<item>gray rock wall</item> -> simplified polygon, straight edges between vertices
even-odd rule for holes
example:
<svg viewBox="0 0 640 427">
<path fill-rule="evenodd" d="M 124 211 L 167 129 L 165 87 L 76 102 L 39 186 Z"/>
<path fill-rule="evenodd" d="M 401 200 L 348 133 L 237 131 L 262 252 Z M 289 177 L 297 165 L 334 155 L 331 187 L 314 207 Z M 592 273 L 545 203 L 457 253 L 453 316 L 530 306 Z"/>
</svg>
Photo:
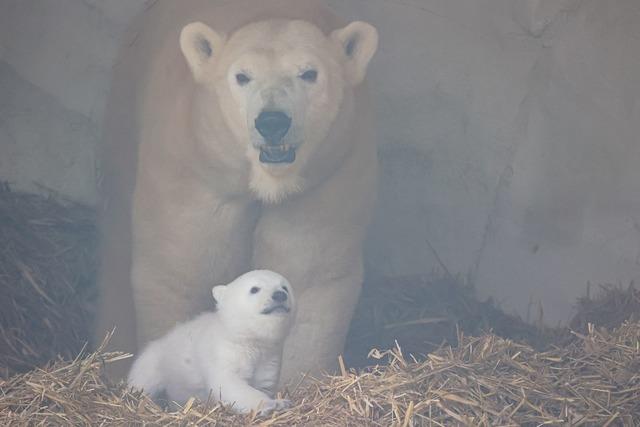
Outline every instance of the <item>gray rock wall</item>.
<svg viewBox="0 0 640 427">
<path fill-rule="evenodd" d="M 566 321 L 575 298 L 583 293 L 587 282 L 627 283 L 640 277 L 640 1 L 629 0 L 329 0 L 333 7 L 348 18 L 369 20 L 380 29 L 381 47 L 372 64 L 369 81 L 375 100 L 382 167 L 380 202 L 366 251 L 369 275 L 428 274 L 444 268 L 476 284 L 481 291 L 524 315 L 531 301 L 542 303 L 547 322 Z M 95 201 L 94 155 L 111 67 L 122 32 L 131 16 L 151 3 L 140 0 L 61 0 L 56 3 L 31 0 L 0 0 L 0 177 L 32 190 L 34 179 L 84 201 Z"/>
</svg>

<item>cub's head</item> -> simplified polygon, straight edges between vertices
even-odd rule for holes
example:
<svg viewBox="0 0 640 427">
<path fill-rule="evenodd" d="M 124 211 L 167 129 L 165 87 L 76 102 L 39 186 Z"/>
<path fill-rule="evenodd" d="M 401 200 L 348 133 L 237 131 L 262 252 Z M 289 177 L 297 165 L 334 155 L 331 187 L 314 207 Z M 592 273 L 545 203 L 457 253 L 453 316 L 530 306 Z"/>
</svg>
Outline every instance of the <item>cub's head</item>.
<svg viewBox="0 0 640 427">
<path fill-rule="evenodd" d="M 268 270 L 255 270 L 240 276 L 228 285 L 213 286 L 212 293 L 217 305 L 217 311 L 225 325 L 232 333 L 240 338 L 254 339 L 278 342 L 284 339 L 290 329 L 295 313 L 295 301 L 291 286 L 287 280 L 279 274 Z"/>
<path fill-rule="evenodd" d="M 268 202 L 278 202 L 290 194 L 303 190 L 306 184 L 305 170 L 311 164 L 331 170 L 348 150 L 348 141 L 329 137 L 333 127 L 349 126 L 348 111 L 344 111 L 345 99 L 349 99 L 352 88 L 364 80 L 367 66 L 377 48 L 378 35 L 374 27 L 364 22 L 354 22 L 327 35 L 311 23 L 297 20 L 258 22 L 242 27 L 227 38 L 199 21 L 186 25 L 181 32 L 180 46 L 195 80 L 202 87 L 197 93 L 199 105 L 217 101 L 227 127 L 231 130 L 237 143 L 245 147 L 250 165 L 250 187 L 257 197 Z M 343 130 L 333 130 L 340 135 Z M 337 125 L 338 117 L 343 121 Z"/>
</svg>

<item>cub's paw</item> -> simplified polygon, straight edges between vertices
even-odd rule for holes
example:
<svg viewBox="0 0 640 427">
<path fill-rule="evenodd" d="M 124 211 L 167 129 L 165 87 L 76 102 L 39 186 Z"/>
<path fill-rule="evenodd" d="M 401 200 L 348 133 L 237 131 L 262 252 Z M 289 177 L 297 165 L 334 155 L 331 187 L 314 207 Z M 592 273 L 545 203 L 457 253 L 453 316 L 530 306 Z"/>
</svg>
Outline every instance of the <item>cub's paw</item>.
<svg viewBox="0 0 640 427">
<path fill-rule="evenodd" d="M 263 416 L 268 415 L 275 411 L 286 409 L 292 406 L 291 401 L 287 399 L 272 399 L 262 403 L 261 407 L 258 412 L 258 416 Z"/>
</svg>

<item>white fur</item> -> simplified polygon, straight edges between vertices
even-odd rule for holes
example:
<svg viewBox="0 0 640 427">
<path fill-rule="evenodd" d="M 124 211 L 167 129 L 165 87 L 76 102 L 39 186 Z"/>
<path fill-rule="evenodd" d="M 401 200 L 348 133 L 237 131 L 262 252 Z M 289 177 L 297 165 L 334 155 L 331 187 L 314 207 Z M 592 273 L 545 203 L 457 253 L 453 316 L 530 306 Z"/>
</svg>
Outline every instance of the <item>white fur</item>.
<svg viewBox="0 0 640 427">
<path fill-rule="evenodd" d="M 328 37 L 315 26 L 303 20 L 284 21 L 275 20 L 252 23 L 235 32 L 224 43 L 225 37 L 201 22 L 190 23 L 181 30 L 180 46 L 196 82 L 214 90 L 198 92 L 196 96 L 201 97 L 201 103 L 208 105 L 220 98 L 226 99 L 222 114 L 236 139 L 247 146 L 246 156 L 251 166 L 249 187 L 257 197 L 269 203 L 277 203 L 292 195 L 303 191 L 308 183 L 304 173 L 305 165 L 320 147 L 326 149 L 328 135 L 339 111 L 346 91 L 363 81 L 367 66 L 377 47 L 377 32 L 371 25 L 363 22 L 353 22 L 343 28 L 333 31 Z M 292 125 L 284 140 L 284 144 L 298 146 L 296 162 L 289 165 L 266 165 L 258 162 L 257 147 L 263 140 L 254 125 L 254 120 L 264 109 L 275 109 L 286 112 L 292 119 Z M 317 81 L 310 83 L 299 78 L 307 70 L 317 70 Z M 250 82 L 242 86 L 235 80 L 239 72 L 249 77 Z M 341 147 L 333 147 L 338 153 Z"/>
<path fill-rule="evenodd" d="M 153 398 L 164 392 L 170 400 L 183 405 L 192 395 L 205 402 L 209 397 L 230 405 L 238 412 L 244 413 L 254 409 L 260 409 L 262 413 L 286 407 L 289 401 L 271 398 L 279 379 L 283 343 L 290 327 L 295 310 L 294 300 L 291 287 L 285 278 L 278 274 L 267 270 L 256 270 L 243 275 L 228 285 L 215 286 L 212 291 L 217 304 L 216 311 L 201 314 L 191 321 L 176 326 L 164 336 L 150 343 L 133 364 L 128 380 L 129 385 L 142 390 Z M 261 312 L 282 303 L 288 312 L 278 311 L 267 315 Z M 280 303 L 271 299 L 275 292 L 286 292 L 288 299 Z M 255 293 L 250 293 L 253 287 L 260 289 Z"/>
<path fill-rule="evenodd" d="M 108 201 L 102 223 L 103 249 L 100 289 L 101 293 L 97 339 L 117 325 L 111 348 L 132 352 L 205 309 L 211 282 L 227 283 L 246 270 L 271 269 L 281 273 L 295 285 L 300 315 L 285 346 L 282 377 L 285 382 L 307 371 L 316 372 L 334 367 L 342 348 L 363 280 L 362 245 L 375 200 L 377 163 L 370 104 L 362 81 L 377 44 L 376 30 L 364 22 L 346 23 L 328 11 L 321 0 L 236 0 L 223 2 L 207 0 L 157 0 L 135 23 L 116 64 L 105 129 L 104 193 Z M 254 125 L 259 111 L 274 107 L 292 118 L 284 143 L 297 147 L 295 162 L 287 164 L 260 163 L 260 136 Z M 316 69 L 318 79 L 312 83 L 301 78 L 306 70 Z M 235 75 L 242 72 L 251 76 L 250 84 L 239 85 Z"/>
</svg>

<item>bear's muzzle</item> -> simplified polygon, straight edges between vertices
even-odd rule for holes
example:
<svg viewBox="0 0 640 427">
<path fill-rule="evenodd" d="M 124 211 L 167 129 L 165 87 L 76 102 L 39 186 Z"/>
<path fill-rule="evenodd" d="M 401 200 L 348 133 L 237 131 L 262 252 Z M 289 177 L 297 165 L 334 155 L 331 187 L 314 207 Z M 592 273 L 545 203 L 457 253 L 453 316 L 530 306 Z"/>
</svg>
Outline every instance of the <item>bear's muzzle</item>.
<svg viewBox="0 0 640 427">
<path fill-rule="evenodd" d="M 288 115 L 281 111 L 262 111 L 255 120 L 255 127 L 258 132 L 264 139 L 265 143 L 260 145 L 260 155 L 259 160 L 263 163 L 293 163 L 295 160 L 295 147 L 283 143 L 283 139 L 288 132 L 291 126 L 292 120 Z"/>
</svg>

